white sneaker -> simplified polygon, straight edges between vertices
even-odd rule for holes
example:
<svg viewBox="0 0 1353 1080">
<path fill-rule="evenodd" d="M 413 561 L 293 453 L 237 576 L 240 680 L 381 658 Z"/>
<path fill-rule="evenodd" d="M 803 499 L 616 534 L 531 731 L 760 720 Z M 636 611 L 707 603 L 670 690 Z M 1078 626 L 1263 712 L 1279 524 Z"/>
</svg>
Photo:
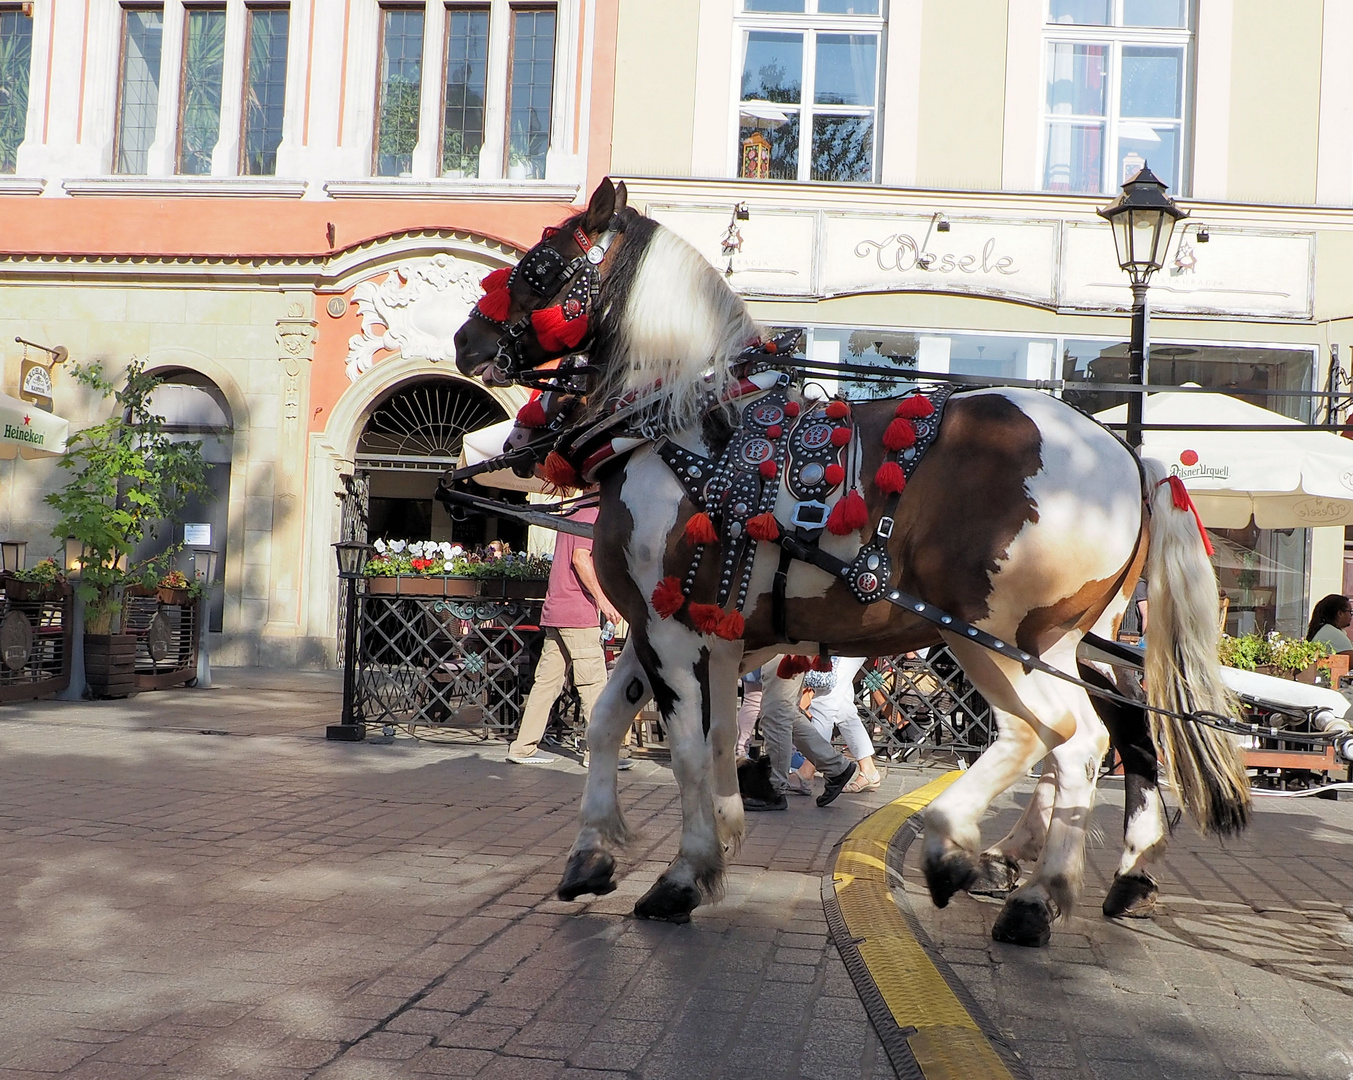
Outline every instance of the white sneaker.
<svg viewBox="0 0 1353 1080">
<path fill-rule="evenodd" d="M 554 762 L 559 759 L 554 755 L 548 754 L 537 749 L 533 754 L 528 756 L 508 754 L 506 759 L 509 763 L 524 765 L 542 765 Z"/>
<path fill-rule="evenodd" d="M 626 771 L 634 767 L 634 761 L 630 758 L 619 758 L 617 766 L 617 771 Z M 581 766 L 585 769 L 589 769 L 590 759 L 590 755 L 585 753 L 581 761 Z"/>
</svg>

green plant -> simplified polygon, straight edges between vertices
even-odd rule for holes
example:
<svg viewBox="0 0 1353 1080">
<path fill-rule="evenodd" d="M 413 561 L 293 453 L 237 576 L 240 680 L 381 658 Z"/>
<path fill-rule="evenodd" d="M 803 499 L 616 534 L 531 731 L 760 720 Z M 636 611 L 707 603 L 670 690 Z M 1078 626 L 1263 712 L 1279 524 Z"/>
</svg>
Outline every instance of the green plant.
<svg viewBox="0 0 1353 1080">
<path fill-rule="evenodd" d="M 1235 637 L 1223 634 L 1220 639 L 1218 650 L 1219 660 L 1223 665 L 1237 669 L 1253 671 L 1259 666 L 1274 666 L 1288 671 L 1299 672 L 1331 653 L 1330 648 L 1323 643 L 1281 637 L 1276 631 L 1265 635 L 1255 632 Z"/>
<path fill-rule="evenodd" d="M 134 549 L 183 507 L 188 496 L 205 492 L 205 471 L 200 442 L 179 442 L 165 430 L 164 419 L 153 412 L 151 393 L 160 380 L 144 371 L 144 361 L 133 358 L 121 390 L 107 378 L 101 365 L 76 366 L 73 372 L 80 383 L 115 400 L 112 416 L 75 434 L 58 464 L 71 475 L 64 488 L 45 497 L 61 516 L 52 533 L 59 541 L 72 536 L 84 545 L 77 593 L 87 604 L 86 630 L 104 635 L 120 627 L 124 585 L 135 582 L 151 588 L 159 577 L 157 563 L 165 553 L 129 565 Z"/>
<path fill-rule="evenodd" d="M 476 579 L 503 578 L 518 580 L 537 580 L 549 577 L 551 562 L 549 558 L 509 552 L 501 556 L 489 556 L 471 552 L 445 542 L 425 541 L 377 540 L 376 551 L 367 562 L 364 573 L 368 577 L 427 576 L 447 576 Z"/>
<path fill-rule="evenodd" d="M 411 169 L 412 154 L 418 139 L 421 88 L 419 82 L 406 76 L 392 74 L 383 89 L 380 111 L 378 134 L 378 175 L 398 175 Z"/>
<path fill-rule="evenodd" d="M 49 557 L 24 570 L 12 572 L 11 576 L 20 581 L 35 582 L 52 585 L 59 584 L 65 580 L 62 569 L 55 559 Z"/>
</svg>

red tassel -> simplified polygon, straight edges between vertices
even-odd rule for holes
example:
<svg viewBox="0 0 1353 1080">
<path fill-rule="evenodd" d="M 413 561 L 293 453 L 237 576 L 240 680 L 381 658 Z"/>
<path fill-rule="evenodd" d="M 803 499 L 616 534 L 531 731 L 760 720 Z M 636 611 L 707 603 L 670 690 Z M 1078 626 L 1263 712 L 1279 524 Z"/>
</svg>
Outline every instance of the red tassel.
<svg viewBox="0 0 1353 1080">
<path fill-rule="evenodd" d="M 801 411 L 800 406 L 797 402 L 790 401 L 784 406 L 785 415 L 791 419 L 797 417 Z"/>
<path fill-rule="evenodd" d="M 588 316 L 584 313 L 571 320 L 566 318 L 561 305 L 552 306 L 532 312 L 531 321 L 541 348 L 547 351 L 556 352 L 572 349 L 580 343 L 588 328 Z"/>
<path fill-rule="evenodd" d="M 1180 510 L 1192 512 L 1207 555 L 1211 557 L 1215 552 L 1205 527 L 1182 479 L 1173 475 L 1158 482 L 1158 486 L 1162 484 L 1169 484 L 1175 508 Z"/>
<path fill-rule="evenodd" d="M 838 447 L 843 447 L 849 444 L 853 435 L 853 429 L 849 426 L 840 426 L 832 430 L 831 437 L 831 445 Z"/>
<path fill-rule="evenodd" d="M 685 602 L 680 579 L 674 576 L 669 576 L 662 579 L 654 590 L 651 599 L 652 605 L 656 613 L 662 618 L 666 619 L 676 614 Z"/>
<path fill-rule="evenodd" d="M 526 403 L 519 411 L 516 417 L 516 424 L 521 427 L 528 428 L 537 428 L 545 426 L 548 419 L 544 408 L 539 399 L 537 398 Z"/>
<path fill-rule="evenodd" d="M 774 479 L 777 475 L 778 471 L 776 463 L 770 460 L 760 462 L 759 469 L 760 475 L 767 479 Z"/>
<path fill-rule="evenodd" d="M 481 287 L 487 293 L 502 288 L 506 288 L 512 271 L 512 267 L 503 267 L 493 271 L 481 280 Z"/>
<path fill-rule="evenodd" d="M 876 487 L 885 494 L 893 494 L 902 492 L 906 484 L 905 474 L 899 464 L 893 461 L 885 461 L 876 472 L 874 479 Z"/>
<path fill-rule="evenodd" d="M 696 513 L 687 521 L 684 534 L 687 542 L 693 545 L 712 544 L 718 542 L 718 535 L 708 514 L 701 511 Z"/>
<path fill-rule="evenodd" d="M 758 541 L 772 542 L 778 538 L 780 534 L 778 523 L 773 513 L 767 512 L 751 518 L 746 524 L 746 530 L 749 536 Z"/>
<path fill-rule="evenodd" d="M 836 420 L 845 418 L 850 412 L 850 407 L 846 402 L 839 400 L 833 400 L 826 406 L 825 415 L 828 419 Z"/>
<path fill-rule="evenodd" d="M 718 605 L 706 604 L 690 604 L 688 610 L 688 615 L 695 629 L 702 634 L 706 635 L 715 634 L 725 614 Z"/>
<path fill-rule="evenodd" d="M 824 477 L 829 487 L 833 488 L 842 483 L 845 477 L 845 471 L 843 467 L 838 464 L 831 464 L 826 467 L 824 471 Z"/>
<path fill-rule="evenodd" d="M 811 660 L 808 656 L 789 654 L 783 657 L 777 666 L 776 673 L 778 678 L 787 680 L 795 678 L 811 669 Z"/>
<path fill-rule="evenodd" d="M 768 439 L 777 439 L 783 434 L 783 430 L 781 426 L 777 424 L 767 428 L 765 434 Z"/>
<path fill-rule="evenodd" d="M 852 490 L 839 500 L 833 508 L 827 522 L 827 529 L 835 535 L 844 535 L 864 527 L 868 522 L 869 517 L 867 505 L 857 490 Z"/>
<path fill-rule="evenodd" d="M 735 610 L 729 612 L 722 617 L 715 631 L 718 637 L 727 640 L 735 640 L 742 637 L 745 629 L 745 622 L 742 614 Z"/>
<path fill-rule="evenodd" d="M 811 670 L 822 672 L 830 672 L 832 669 L 832 662 L 830 656 L 825 656 L 820 654 L 812 658 L 811 665 Z"/>
<path fill-rule="evenodd" d="M 913 446 L 916 441 L 915 429 L 910 420 L 900 418 L 893 420 L 885 431 L 882 441 L 885 448 L 890 451 L 896 452 Z"/>
<path fill-rule="evenodd" d="M 896 418 L 915 419 L 928 417 L 934 413 L 934 406 L 928 398 L 922 395 L 913 395 L 902 400 L 898 405 L 895 411 Z"/>
<path fill-rule="evenodd" d="M 546 482 L 557 488 L 564 489 L 568 488 L 581 489 L 583 485 L 581 478 L 574 467 L 561 455 L 557 451 L 552 451 L 548 454 L 543 466 Z"/>
<path fill-rule="evenodd" d="M 511 305 L 511 296 L 506 288 L 498 288 L 481 297 L 477 304 L 478 311 L 487 318 L 496 322 L 504 322 L 507 318 Z"/>
</svg>

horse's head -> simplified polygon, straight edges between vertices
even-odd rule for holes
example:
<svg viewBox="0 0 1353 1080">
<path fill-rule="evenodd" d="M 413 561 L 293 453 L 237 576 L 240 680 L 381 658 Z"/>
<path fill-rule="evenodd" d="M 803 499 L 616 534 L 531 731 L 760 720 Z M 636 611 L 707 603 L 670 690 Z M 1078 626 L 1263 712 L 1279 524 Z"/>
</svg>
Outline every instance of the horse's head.
<svg viewBox="0 0 1353 1080">
<path fill-rule="evenodd" d="M 457 366 L 464 375 L 481 377 L 488 385 L 508 385 L 517 377 L 561 357 L 585 349 L 595 328 L 597 302 L 607 250 L 623 228 L 619 213 L 627 204 L 626 187 L 604 179 L 594 192 L 586 210 L 545 233 L 514 268 L 496 270 L 483 280 L 484 294 L 455 336 Z"/>
</svg>

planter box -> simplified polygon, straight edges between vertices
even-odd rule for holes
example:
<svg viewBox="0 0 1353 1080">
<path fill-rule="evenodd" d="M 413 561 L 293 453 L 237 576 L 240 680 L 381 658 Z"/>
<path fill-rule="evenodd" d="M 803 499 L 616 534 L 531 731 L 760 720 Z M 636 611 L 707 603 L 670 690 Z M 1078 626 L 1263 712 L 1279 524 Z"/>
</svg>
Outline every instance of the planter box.
<svg viewBox="0 0 1353 1080">
<path fill-rule="evenodd" d="M 543 597 L 547 582 L 543 580 L 523 580 L 498 578 L 476 579 L 445 576 L 430 577 L 410 575 L 393 577 L 370 577 L 366 579 L 367 591 L 373 594 L 411 596 L 508 598 L 513 599 L 534 599 Z"/>
<path fill-rule="evenodd" d="M 3 579 L 4 594 L 13 602 L 20 603 L 55 600 L 60 596 L 60 586 L 37 581 L 25 581 L 6 575 Z"/>
<path fill-rule="evenodd" d="M 96 698 L 124 698 L 137 693 L 135 665 L 136 651 L 136 640 L 133 634 L 114 634 L 106 635 L 86 634 L 84 640 L 84 652 L 85 672 L 91 695 Z"/>
<path fill-rule="evenodd" d="M 180 589 L 161 587 L 157 587 L 154 593 L 161 604 L 182 606 L 190 604 L 193 598 L 191 590 L 186 588 Z"/>
</svg>

